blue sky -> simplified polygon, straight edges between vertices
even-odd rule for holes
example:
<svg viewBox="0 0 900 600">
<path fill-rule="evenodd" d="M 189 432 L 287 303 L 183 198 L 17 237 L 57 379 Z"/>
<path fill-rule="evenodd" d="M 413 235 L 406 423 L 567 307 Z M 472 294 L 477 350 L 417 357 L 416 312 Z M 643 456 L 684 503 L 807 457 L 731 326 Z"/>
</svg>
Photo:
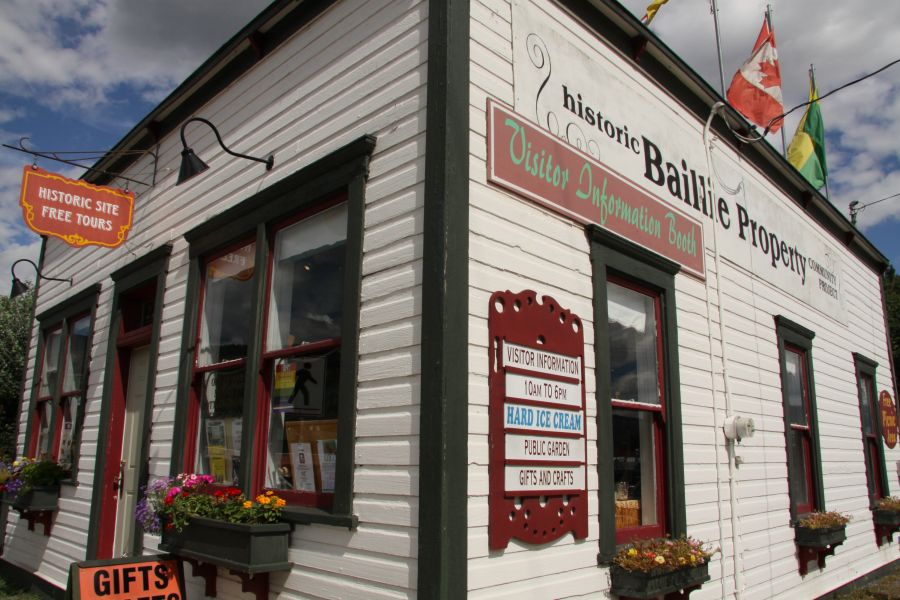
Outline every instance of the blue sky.
<svg viewBox="0 0 900 600">
<path fill-rule="evenodd" d="M 268 0 L 5 0 L 0 3 L 0 142 L 14 146 L 24 136 L 28 147 L 37 150 L 103 150 L 111 147 L 188 75 L 264 7 Z M 806 101 L 808 65 L 815 62 L 820 95 L 900 57 L 900 2 L 817 0 L 771 0 L 786 108 Z M 850 200 L 864 204 L 900 192 L 900 69 L 899 65 L 827 99 L 821 104 L 827 135 L 830 200 L 846 215 Z M 709 0 L 675 0 L 663 6 L 652 25 L 653 31 L 717 89 L 719 78 Z M 24 226 L 18 202 L 22 169 L 32 161 L 24 154 L 0 148 L 0 272 L 6 273 L 17 258 L 37 259 L 41 240 Z M 718 0 L 726 84 L 749 54 L 761 26 L 765 0 Z M 865 208 L 859 215 L 859 228 L 896 265 L 900 265 L 899 197 Z M 41 168 L 77 177 L 82 171 L 46 160 L 37 161 Z M 622 1 L 635 15 L 642 15 L 649 0 Z M 786 132 L 790 141 L 802 110 L 787 119 Z M 33 281 L 34 274 L 23 264 L 19 277 Z M 779 149 L 779 138 L 770 140 Z"/>
</svg>

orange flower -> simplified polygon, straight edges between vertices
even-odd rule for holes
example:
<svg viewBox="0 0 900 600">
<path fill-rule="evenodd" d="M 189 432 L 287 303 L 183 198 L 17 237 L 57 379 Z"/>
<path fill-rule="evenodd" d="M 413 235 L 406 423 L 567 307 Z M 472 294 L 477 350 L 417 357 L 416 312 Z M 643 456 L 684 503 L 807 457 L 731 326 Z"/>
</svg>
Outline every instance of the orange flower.
<svg viewBox="0 0 900 600">
<path fill-rule="evenodd" d="M 256 499 L 260 504 L 265 505 L 269 504 L 272 500 L 267 496 L 263 495 L 259 495 Z"/>
<path fill-rule="evenodd" d="M 280 508 L 285 506 L 286 505 L 286 501 L 280 498 L 279 497 L 276 501 L 276 507 L 278 507 Z"/>
<path fill-rule="evenodd" d="M 271 496 L 275 493 L 271 490 L 267 490 L 265 493 L 266 496 Z"/>
<path fill-rule="evenodd" d="M 243 503 L 243 507 L 246 509 L 248 509 L 252 507 L 252 502 L 248 500 Z"/>
</svg>

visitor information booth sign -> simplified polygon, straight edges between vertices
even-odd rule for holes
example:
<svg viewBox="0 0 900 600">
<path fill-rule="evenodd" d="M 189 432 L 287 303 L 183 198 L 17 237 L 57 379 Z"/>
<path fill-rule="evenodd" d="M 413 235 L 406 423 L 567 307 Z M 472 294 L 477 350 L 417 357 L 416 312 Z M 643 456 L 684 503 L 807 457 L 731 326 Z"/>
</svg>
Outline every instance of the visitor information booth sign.
<svg viewBox="0 0 900 600">
<path fill-rule="evenodd" d="M 110 187 L 93 185 L 83 181 L 71 179 L 27 165 L 24 169 L 20 201 L 24 220 L 28 227 L 37 234 L 56 237 L 73 246 L 97 245 L 116 248 L 125 241 L 132 225 L 134 193 Z"/>
<path fill-rule="evenodd" d="M 490 391 L 489 544 L 492 549 L 504 549 L 512 538 L 532 544 L 551 542 L 569 532 L 581 540 L 588 536 L 583 326 L 579 317 L 558 305 L 551 297 L 545 296 L 539 301 L 534 291 L 515 293 L 498 291 L 491 296 L 489 308 L 489 385 Z"/>
</svg>

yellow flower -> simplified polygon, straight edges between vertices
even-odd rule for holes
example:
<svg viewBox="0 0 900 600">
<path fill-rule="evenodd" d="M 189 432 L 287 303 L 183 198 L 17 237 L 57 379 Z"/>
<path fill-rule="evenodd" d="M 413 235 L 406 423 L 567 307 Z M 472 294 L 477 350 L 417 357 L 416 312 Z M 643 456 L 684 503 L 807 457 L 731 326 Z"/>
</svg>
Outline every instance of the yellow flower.
<svg viewBox="0 0 900 600">
<path fill-rule="evenodd" d="M 267 490 L 265 493 L 266 496 L 271 496 L 275 493 L 271 490 Z"/>
<path fill-rule="evenodd" d="M 659 564 L 663 564 L 665 563 L 665 559 L 663 556 L 659 555 L 657 555 L 654 560 L 655 562 Z"/>
<path fill-rule="evenodd" d="M 636 549 L 634 548 L 630 548 L 627 553 L 629 557 L 630 556 L 636 556 L 638 553 Z"/>
<path fill-rule="evenodd" d="M 243 507 L 246 509 L 248 509 L 252 507 L 252 502 L 248 500 L 243 503 Z"/>
</svg>

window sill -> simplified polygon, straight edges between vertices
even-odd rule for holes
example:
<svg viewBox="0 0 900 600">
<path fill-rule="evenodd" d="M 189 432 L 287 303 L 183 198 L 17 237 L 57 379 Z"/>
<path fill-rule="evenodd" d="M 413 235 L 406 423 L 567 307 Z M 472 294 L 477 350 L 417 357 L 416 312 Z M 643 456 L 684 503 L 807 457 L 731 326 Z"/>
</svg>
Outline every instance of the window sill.
<svg viewBox="0 0 900 600">
<path fill-rule="evenodd" d="M 308 525 L 309 524 L 320 524 L 344 527 L 351 529 L 355 529 L 358 524 L 358 516 L 351 514 L 333 514 L 321 509 L 309 507 L 290 506 L 285 508 L 282 513 L 281 519 L 286 522 Z"/>
</svg>

